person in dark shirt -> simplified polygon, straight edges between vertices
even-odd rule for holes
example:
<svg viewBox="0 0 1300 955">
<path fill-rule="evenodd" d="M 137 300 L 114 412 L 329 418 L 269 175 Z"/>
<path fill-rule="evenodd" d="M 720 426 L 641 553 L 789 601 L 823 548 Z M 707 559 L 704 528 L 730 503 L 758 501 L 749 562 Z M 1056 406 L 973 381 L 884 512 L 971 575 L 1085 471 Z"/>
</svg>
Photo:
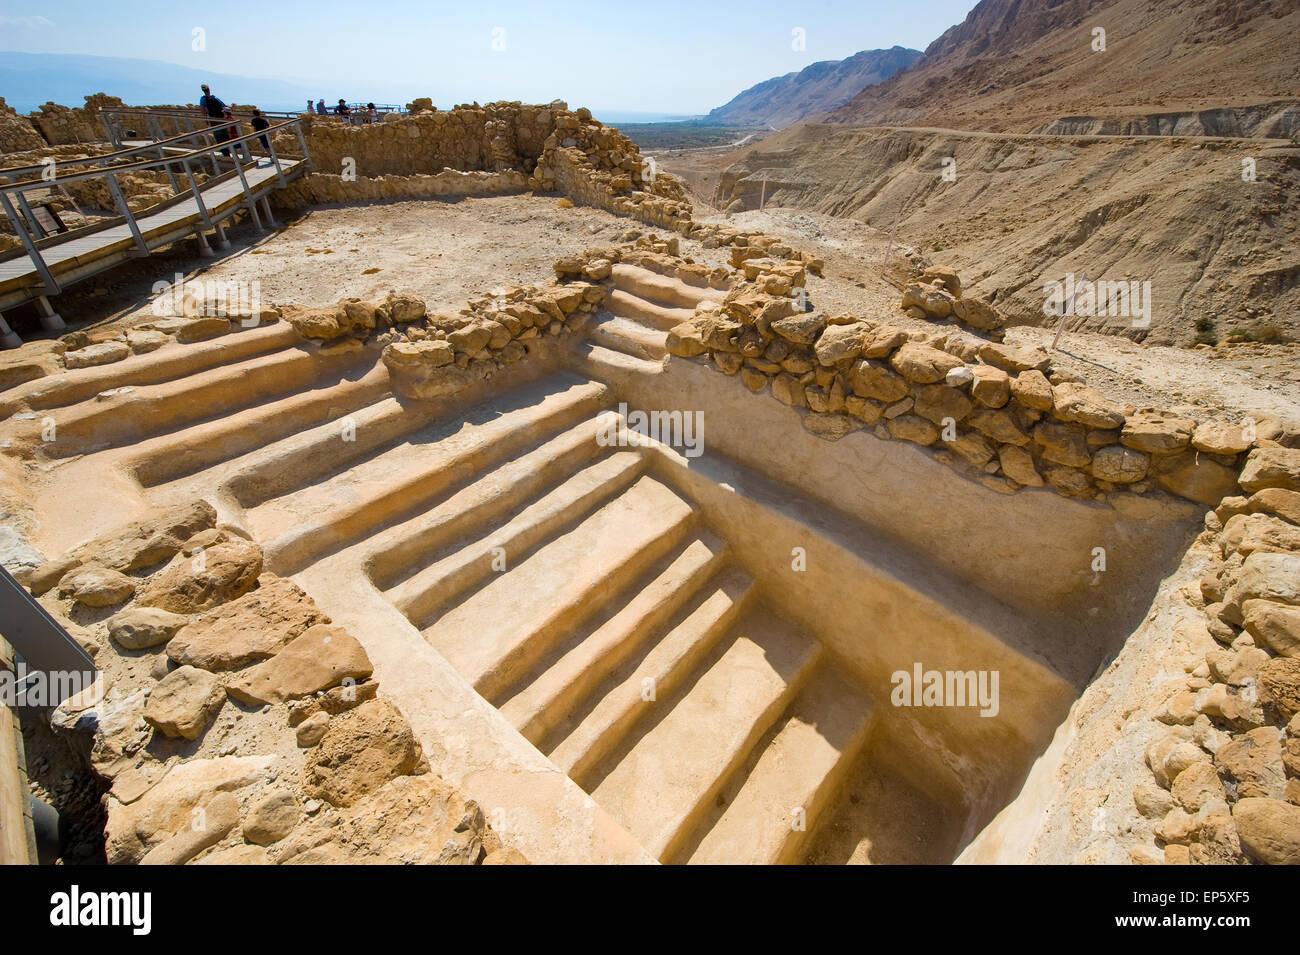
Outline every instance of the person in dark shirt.
<svg viewBox="0 0 1300 955">
<path fill-rule="evenodd" d="M 260 109 L 254 108 L 252 112 L 251 124 L 255 132 L 267 129 L 270 124 L 266 117 L 261 113 Z M 258 137 L 258 140 L 269 159 L 271 151 L 269 137 L 265 135 Z"/>
<path fill-rule="evenodd" d="M 212 94 L 207 84 L 202 84 L 201 89 L 203 93 L 199 101 L 200 109 L 207 119 L 208 124 L 212 129 L 213 138 L 217 142 L 223 142 L 230 138 L 230 132 L 224 125 L 229 109 L 224 102 Z M 223 149 L 222 154 L 228 156 L 230 151 Z"/>
<path fill-rule="evenodd" d="M 334 109 L 335 115 L 341 118 L 350 118 L 350 109 L 348 108 L 344 99 L 340 98 L 337 105 Z"/>
</svg>

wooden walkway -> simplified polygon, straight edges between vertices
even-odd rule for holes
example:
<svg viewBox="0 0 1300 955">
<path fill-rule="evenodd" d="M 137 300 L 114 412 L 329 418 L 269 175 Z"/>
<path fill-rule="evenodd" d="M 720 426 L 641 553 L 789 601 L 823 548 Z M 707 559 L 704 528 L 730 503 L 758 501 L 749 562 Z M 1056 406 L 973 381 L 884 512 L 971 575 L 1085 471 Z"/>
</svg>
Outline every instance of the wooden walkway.
<svg viewBox="0 0 1300 955">
<path fill-rule="evenodd" d="M 105 228 L 42 248 L 41 252 L 48 269 L 62 287 L 143 255 L 127 222 L 119 222 Z M 188 194 L 154 212 L 146 210 L 135 218 L 146 246 L 152 251 L 194 234 L 206 227 L 194 196 Z M 42 278 L 35 264 L 24 250 L 18 249 L 0 263 L 0 311 L 44 294 Z M 228 218 L 247 204 L 239 176 L 232 172 L 202 186 L 200 191 L 211 221 Z M 256 200 L 280 186 L 276 170 L 268 160 L 260 160 L 256 166 L 244 167 L 249 191 Z M 297 178 L 307 170 L 303 160 L 280 160 L 285 181 Z"/>
</svg>

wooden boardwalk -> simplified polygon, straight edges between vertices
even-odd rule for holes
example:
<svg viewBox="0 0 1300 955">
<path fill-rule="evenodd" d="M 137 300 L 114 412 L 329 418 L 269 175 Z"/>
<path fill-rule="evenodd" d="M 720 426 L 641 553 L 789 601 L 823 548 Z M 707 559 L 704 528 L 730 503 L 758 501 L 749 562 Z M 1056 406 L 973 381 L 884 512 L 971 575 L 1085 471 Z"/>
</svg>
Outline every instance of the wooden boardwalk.
<svg viewBox="0 0 1300 955">
<path fill-rule="evenodd" d="M 43 245 L 40 251 L 48 269 L 62 288 L 143 254 L 128 223 L 120 221 L 100 229 L 80 230 L 76 237 Z M 135 222 L 150 252 L 207 228 L 195 198 L 187 193 L 177 200 L 136 215 Z M 24 250 L 16 249 L 0 260 L 0 311 L 48 293 L 36 264 Z M 200 191 L 211 222 L 228 218 L 248 203 L 238 174 L 231 172 L 202 186 Z M 257 200 L 280 187 L 280 180 L 274 165 L 267 160 L 244 167 L 249 191 Z M 305 160 L 281 160 L 280 166 L 286 182 L 307 172 Z"/>
</svg>

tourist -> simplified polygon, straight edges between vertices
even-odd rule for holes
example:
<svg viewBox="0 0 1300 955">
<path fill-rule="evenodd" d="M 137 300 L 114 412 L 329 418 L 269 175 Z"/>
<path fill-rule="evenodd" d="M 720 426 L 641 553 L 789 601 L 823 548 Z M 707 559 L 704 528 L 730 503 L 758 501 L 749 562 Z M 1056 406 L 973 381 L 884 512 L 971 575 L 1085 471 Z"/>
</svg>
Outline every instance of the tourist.
<svg viewBox="0 0 1300 955">
<path fill-rule="evenodd" d="M 255 132 L 267 129 L 270 125 L 267 119 L 257 107 L 252 110 L 251 124 Z M 267 135 L 258 136 L 258 140 L 269 159 L 271 151 L 270 141 Z"/>
<path fill-rule="evenodd" d="M 233 112 L 230 107 L 223 107 L 222 114 L 223 125 L 213 132 L 218 142 L 222 142 L 238 138 L 238 124 L 234 124 Z M 222 147 L 221 152 L 223 156 L 230 157 L 230 150 Z"/>
<path fill-rule="evenodd" d="M 377 121 L 378 115 L 376 106 L 373 102 L 367 104 L 367 123 L 373 123 Z"/>
<path fill-rule="evenodd" d="M 316 104 L 316 114 L 323 116 L 327 115 L 327 109 L 323 97 L 321 97 Z"/>
<path fill-rule="evenodd" d="M 199 101 L 199 108 L 206 117 L 209 127 L 219 127 L 223 121 L 223 115 L 227 108 L 223 101 L 211 93 L 207 83 L 201 85 L 202 95 Z M 216 141 L 223 141 L 227 138 L 221 129 L 214 129 L 213 134 Z"/>
<path fill-rule="evenodd" d="M 349 118 L 351 113 L 344 99 L 340 98 L 337 105 L 334 110 L 335 115 L 341 118 Z"/>
</svg>

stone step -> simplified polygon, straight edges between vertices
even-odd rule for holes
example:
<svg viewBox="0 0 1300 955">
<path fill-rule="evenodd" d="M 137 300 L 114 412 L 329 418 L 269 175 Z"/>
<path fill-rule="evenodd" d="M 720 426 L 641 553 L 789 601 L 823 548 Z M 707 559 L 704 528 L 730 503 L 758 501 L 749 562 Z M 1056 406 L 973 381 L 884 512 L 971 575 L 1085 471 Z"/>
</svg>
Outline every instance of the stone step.
<svg viewBox="0 0 1300 955">
<path fill-rule="evenodd" d="M 664 370 L 664 363 L 641 358 L 591 342 L 583 342 L 576 347 L 573 359 L 574 367 L 583 374 L 602 380 L 608 380 L 614 383 L 636 376 L 661 374 Z"/>
<path fill-rule="evenodd" d="M 596 436 L 621 420 L 617 412 L 607 410 L 588 422 L 583 422 L 522 456 L 509 461 L 440 502 L 436 506 L 377 535 L 375 543 L 362 563 L 375 586 L 386 591 L 419 572 L 428 563 L 429 555 L 445 551 L 459 541 L 472 540 L 483 535 L 484 529 L 507 518 L 581 469 L 603 451 Z"/>
<path fill-rule="evenodd" d="M 184 378 L 203 371 L 244 361 L 252 357 L 302 345 L 302 339 L 288 322 L 280 322 L 227 335 L 206 342 L 170 345 L 156 351 L 132 356 L 108 365 L 70 371 L 36 380 L 6 394 L 0 406 L 0 418 L 10 413 L 9 405 L 24 405 L 34 410 L 64 407 L 92 398 L 102 392 L 120 387 L 152 385 Z"/>
<path fill-rule="evenodd" d="M 222 365 L 176 380 L 154 385 L 133 386 L 109 397 L 79 404 L 54 413 L 59 440 L 46 446 L 49 454 L 60 456 L 137 443 L 143 439 L 181 429 L 200 422 L 216 420 L 275 399 L 300 392 L 321 381 L 343 378 L 349 370 L 373 363 L 374 355 L 352 350 L 320 351 L 296 348 L 256 356 L 233 364 Z"/>
<path fill-rule="evenodd" d="M 140 442 L 126 465 L 143 487 L 152 487 L 195 474 L 258 449 L 270 443 L 340 418 L 382 399 L 392 391 L 386 367 L 376 364 L 358 377 L 345 378 L 258 406 L 220 420 L 205 423 Z"/>
<path fill-rule="evenodd" d="M 448 555 L 430 564 L 386 594 L 388 599 L 418 627 L 425 628 L 461 594 L 466 593 L 500 570 L 502 561 L 508 570 L 526 554 L 573 525 L 587 513 L 630 485 L 644 470 L 644 460 L 634 451 L 622 451 L 605 457 L 575 474 L 512 517 L 503 525 L 489 530 L 479 529 L 475 537 Z"/>
<path fill-rule="evenodd" d="M 694 508 L 658 481 L 644 477 L 568 531 L 514 564 L 507 555 L 507 569 L 423 631 L 426 638 L 484 698 L 491 699 L 520 678 L 559 638 L 599 610 L 605 596 L 619 591 L 674 547 L 688 531 L 694 519 Z"/>
<path fill-rule="evenodd" d="M 591 339 L 605 346 L 651 361 L 661 360 L 667 353 L 665 332 L 649 327 L 630 319 L 607 315 L 604 319 L 596 322 L 588 327 L 588 334 Z"/>
<path fill-rule="evenodd" d="M 641 267 L 622 263 L 613 266 L 611 275 L 615 288 L 652 302 L 692 310 L 701 302 L 706 300 L 721 301 L 725 293 L 707 288 L 688 285 L 676 278 L 663 275 Z"/>
<path fill-rule="evenodd" d="M 384 524 L 424 509 L 436 496 L 474 479 L 499 463 L 524 452 L 582 420 L 593 421 L 608 398 L 608 388 L 596 382 L 575 382 L 565 376 L 517 388 L 476 406 L 466 414 L 438 420 L 417 431 L 405 435 L 317 481 L 273 497 L 247 512 L 247 527 L 260 540 L 270 540 L 266 553 L 282 574 L 300 566 L 330 545 L 360 539 Z"/>
<path fill-rule="evenodd" d="M 742 571 L 733 568 L 705 587 L 686 612 L 636 663 L 622 668 L 611 678 L 612 686 L 600 688 L 590 708 L 575 713 L 553 733 L 558 744 L 542 747 L 553 763 L 581 785 L 595 768 L 628 737 L 633 726 L 656 706 L 642 697 L 647 681 L 653 682 L 658 700 L 668 697 L 682 685 L 728 630 L 741 618 L 754 598 L 753 580 Z"/>
<path fill-rule="evenodd" d="M 539 745 L 573 709 L 605 680 L 693 597 L 725 560 L 726 544 L 706 531 L 691 540 L 653 580 L 639 590 L 610 617 L 575 641 L 572 647 L 498 707 L 501 712 L 530 741 Z"/>
<path fill-rule="evenodd" d="M 614 316 L 626 318 L 663 331 L 667 331 L 679 324 L 690 319 L 694 309 L 660 305 L 642 298 L 630 292 L 615 288 L 605 298 L 604 308 Z"/>
<path fill-rule="evenodd" d="M 829 668 L 821 667 L 795 701 L 777 733 L 761 754 L 722 814 L 689 856 L 689 864 L 790 864 L 799 861 L 800 854 L 823 812 L 833 801 L 849 769 L 865 741 L 875 711 L 867 698 Z"/>
<path fill-rule="evenodd" d="M 770 614 L 753 612 L 734 631 L 723 653 L 678 700 L 662 699 L 662 716 L 590 793 L 595 800 L 661 861 L 672 858 L 681 840 L 690 834 L 693 822 L 706 810 L 730 776 L 806 682 L 818 663 L 820 645 Z"/>
</svg>

